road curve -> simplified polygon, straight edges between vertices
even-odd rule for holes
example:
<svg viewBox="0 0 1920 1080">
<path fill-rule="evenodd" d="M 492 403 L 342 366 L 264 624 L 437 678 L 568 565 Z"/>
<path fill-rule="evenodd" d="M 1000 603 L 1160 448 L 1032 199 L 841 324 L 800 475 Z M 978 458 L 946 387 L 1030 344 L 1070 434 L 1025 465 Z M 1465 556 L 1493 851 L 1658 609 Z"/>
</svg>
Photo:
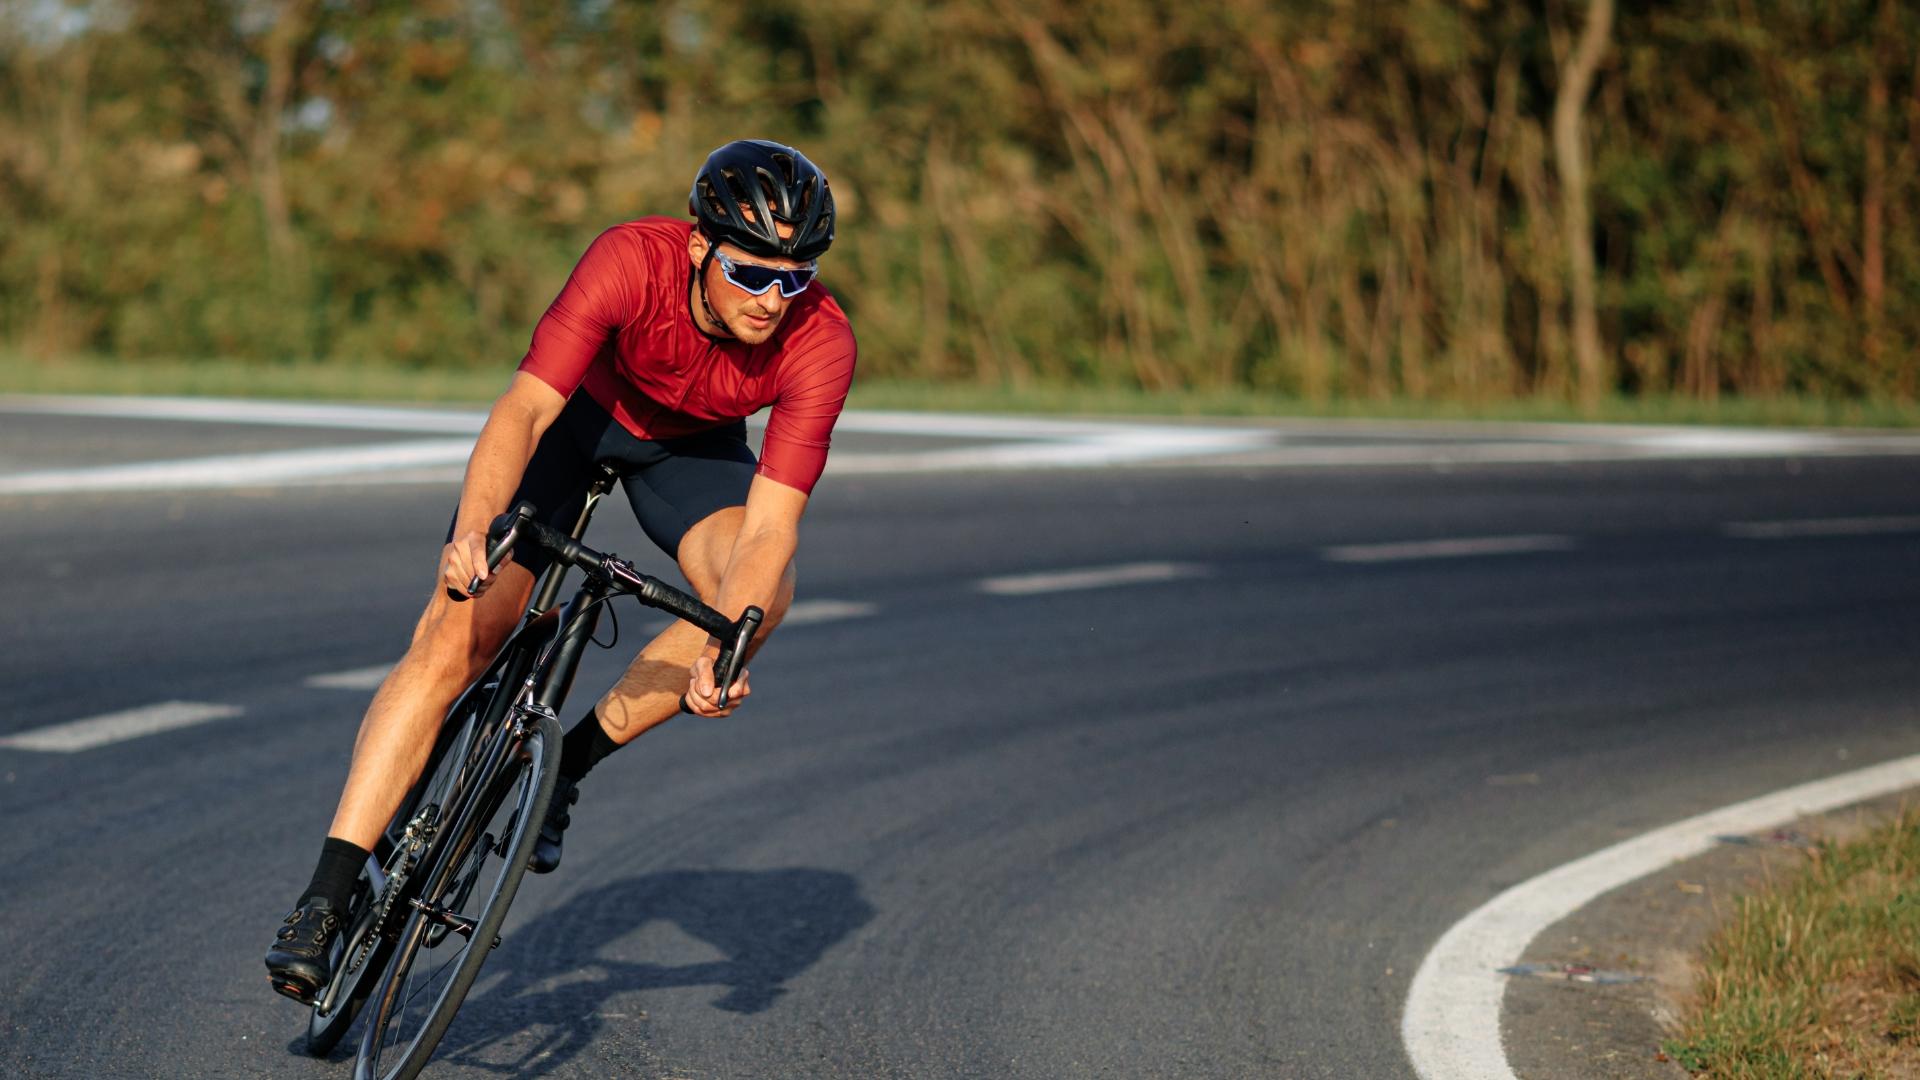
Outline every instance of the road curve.
<svg viewBox="0 0 1920 1080">
<path fill-rule="evenodd" d="M 1508 885 L 1652 827 L 1793 783 L 1914 752 L 1920 673 L 1920 462 L 1908 456 L 1272 470 L 1258 464 L 828 477 L 810 512 L 801 558 L 802 594 L 814 604 L 756 663 L 754 702 L 729 722 L 672 724 L 602 765 L 585 787 L 561 873 L 531 880 L 432 1077 L 1145 1076 L 1409 1077 L 1398 1020 L 1412 970 L 1448 925 Z M 0 1074 L 33 1077 L 340 1077 L 347 1066 L 299 1054 L 300 1010 L 267 991 L 258 956 L 307 871 L 336 794 L 368 679 L 403 646 L 454 491 L 442 481 L 0 497 L 9 612 L 0 622 L 0 861 Z M 71 421 L 31 449 L 40 464 L 96 465 L 104 421 Z M 228 427 L 193 436 L 192 454 L 288 450 L 292 436 Z M 617 505 L 595 527 L 597 542 L 628 554 L 647 546 Z M 621 649 L 634 647 L 650 618 L 626 611 Z M 617 661 L 598 653 L 582 685 L 605 684 Z"/>
</svg>

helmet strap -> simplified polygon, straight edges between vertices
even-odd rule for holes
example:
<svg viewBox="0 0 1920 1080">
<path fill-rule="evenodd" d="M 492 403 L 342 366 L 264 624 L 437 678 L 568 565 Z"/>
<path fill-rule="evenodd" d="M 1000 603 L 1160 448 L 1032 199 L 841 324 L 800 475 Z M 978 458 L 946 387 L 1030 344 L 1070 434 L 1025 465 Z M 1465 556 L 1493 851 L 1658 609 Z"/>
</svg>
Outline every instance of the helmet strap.
<svg viewBox="0 0 1920 1080">
<path fill-rule="evenodd" d="M 729 338 L 737 337 L 711 305 L 708 296 L 706 284 L 706 274 L 709 266 L 713 260 L 717 249 L 717 243 L 708 237 L 708 249 L 698 268 L 694 273 L 700 301 L 710 321 L 721 329 L 725 336 Z"/>
</svg>

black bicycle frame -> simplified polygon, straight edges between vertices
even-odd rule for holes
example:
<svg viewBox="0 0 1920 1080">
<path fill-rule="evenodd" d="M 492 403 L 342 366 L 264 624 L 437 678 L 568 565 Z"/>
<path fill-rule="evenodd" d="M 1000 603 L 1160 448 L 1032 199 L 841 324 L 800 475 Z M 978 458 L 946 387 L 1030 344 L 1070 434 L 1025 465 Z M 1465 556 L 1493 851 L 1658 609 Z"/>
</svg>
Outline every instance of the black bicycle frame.
<svg viewBox="0 0 1920 1080">
<path fill-rule="evenodd" d="M 581 602 L 580 596 L 561 613 L 550 609 L 569 567 L 556 558 L 543 574 L 522 620 L 497 657 L 506 657 L 497 682 L 471 685 L 448 711 L 448 717 L 461 716 L 475 695 L 490 694 L 483 715 L 454 735 L 464 740 L 447 751 L 464 764 L 457 774 L 463 786 L 446 791 L 441 810 L 458 802 L 468 776 L 476 775 L 474 755 L 494 743 L 509 709 L 524 696 L 511 688 L 523 686 L 543 649 L 539 639 L 552 637 L 557 629 L 566 627 L 565 614 Z M 576 540 L 583 536 L 599 502 L 610 492 L 619 475 L 603 465 L 588 489 L 587 498 L 569 536 Z M 583 634 L 568 634 L 580 640 L 570 648 L 566 679 L 556 696 L 549 689 L 534 698 L 555 709 L 569 688 L 586 640 L 590 641 L 598 610 L 592 610 Z M 386 852 L 376 850 L 369 859 L 376 888 L 382 879 Z M 419 776 L 406 804 L 418 807 L 430 775 Z M 552 678 L 543 681 L 551 688 Z"/>
</svg>

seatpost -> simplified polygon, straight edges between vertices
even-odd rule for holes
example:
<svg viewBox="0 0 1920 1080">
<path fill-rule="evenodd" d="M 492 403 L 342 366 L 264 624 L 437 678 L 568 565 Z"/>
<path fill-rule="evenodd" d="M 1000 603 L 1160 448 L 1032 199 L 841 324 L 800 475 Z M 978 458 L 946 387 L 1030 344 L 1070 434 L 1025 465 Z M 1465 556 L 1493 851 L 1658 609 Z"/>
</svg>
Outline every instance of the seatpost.
<svg viewBox="0 0 1920 1080">
<path fill-rule="evenodd" d="M 588 488 L 587 498 L 577 521 L 569 536 L 577 542 L 584 535 L 598 502 L 608 494 L 618 479 L 617 471 L 602 463 L 598 468 L 599 474 Z M 541 615 L 552 606 L 557 597 L 568 566 L 555 558 L 544 573 L 528 611 L 530 615 Z"/>
</svg>

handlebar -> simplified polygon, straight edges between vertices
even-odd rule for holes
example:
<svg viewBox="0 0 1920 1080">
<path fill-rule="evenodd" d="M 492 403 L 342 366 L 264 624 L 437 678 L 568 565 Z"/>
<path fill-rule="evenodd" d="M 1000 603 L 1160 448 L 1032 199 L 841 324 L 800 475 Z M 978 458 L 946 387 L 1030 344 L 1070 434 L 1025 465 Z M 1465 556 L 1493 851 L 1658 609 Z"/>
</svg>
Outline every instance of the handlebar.
<svg viewBox="0 0 1920 1080">
<path fill-rule="evenodd" d="M 508 513 L 496 518 L 488 530 L 489 545 L 487 557 L 488 575 L 496 572 L 513 547 L 523 526 L 536 523 L 531 518 L 532 508 L 529 504 L 521 503 Z M 477 575 L 469 581 L 465 594 L 450 586 L 446 588 L 446 596 L 455 603 L 466 603 L 480 588 L 483 579 Z"/>
<path fill-rule="evenodd" d="M 721 642 L 722 648 L 715 665 L 720 707 L 726 706 L 728 693 L 744 662 L 748 646 L 764 620 L 764 612 L 757 606 L 748 606 L 739 620 L 731 620 L 695 597 L 639 570 L 615 555 L 597 552 L 532 517 L 532 507 L 524 503 L 495 519 L 488 531 L 488 572 L 496 570 L 517 543 L 530 542 L 561 560 L 612 586 L 615 592 L 636 596 L 643 604 L 667 612 L 704 630 Z M 468 599 L 449 587 L 448 597 L 461 601 Z M 469 594 L 479 587 L 478 576 L 469 584 Z"/>
</svg>

